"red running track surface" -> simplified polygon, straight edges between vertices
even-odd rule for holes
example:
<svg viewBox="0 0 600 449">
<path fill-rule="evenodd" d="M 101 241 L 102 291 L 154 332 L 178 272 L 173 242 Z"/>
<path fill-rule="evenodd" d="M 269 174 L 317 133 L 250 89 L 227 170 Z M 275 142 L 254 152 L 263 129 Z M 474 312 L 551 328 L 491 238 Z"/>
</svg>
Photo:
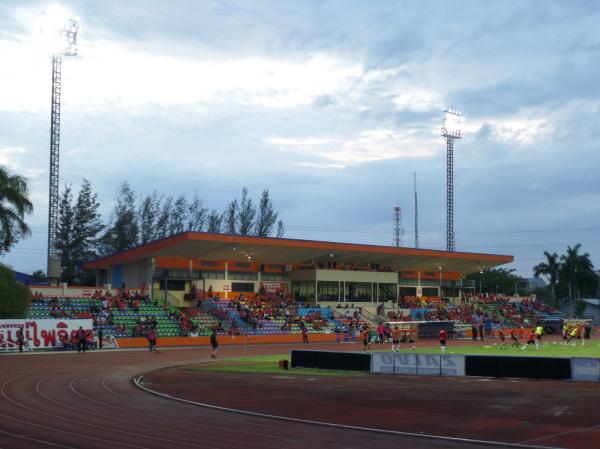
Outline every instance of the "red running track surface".
<svg viewBox="0 0 600 449">
<path fill-rule="evenodd" d="M 210 361 L 210 348 L 187 348 L 157 351 L 121 351 L 0 355 L 0 449 L 39 448 L 273 448 L 322 448 L 326 449 L 371 448 L 481 448 L 498 447 L 490 444 L 424 438 L 330 427 L 239 414 L 202 407 L 152 395 L 134 386 L 132 377 L 170 366 Z M 579 384 L 564 382 L 369 376 L 345 378 L 296 378 L 288 372 L 283 376 L 240 375 L 196 372 L 180 368 L 156 371 L 145 377 L 147 385 L 197 401 L 300 418 L 412 432 L 578 449 L 600 448 L 600 424 L 597 410 L 600 388 L 597 384 Z M 288 353 L 294 346 L 254 346 L 246 348 L 246 355 Z M 240 356 L 244 350 L 240 347 L 221 347 L 220 358 Z M 355 349 L 345 345 L 311 346 L 311 349 Z"/>
</svg>

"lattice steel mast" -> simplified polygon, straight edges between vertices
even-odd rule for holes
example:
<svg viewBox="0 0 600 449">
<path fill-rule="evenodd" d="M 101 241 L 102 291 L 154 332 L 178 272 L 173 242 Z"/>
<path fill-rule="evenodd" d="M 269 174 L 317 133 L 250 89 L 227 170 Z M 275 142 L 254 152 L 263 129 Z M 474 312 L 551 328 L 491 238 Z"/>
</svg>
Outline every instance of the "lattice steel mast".
<svg viewBox="0 0 600 449">
<path fill-rule="evenodd" d="M 447 224 L 446 235 L 447 251 L 455 251 L 454 214 L 454 140 L 463 138 L 463 133 L 462 129 L 463 119 L 460 112 L 453 109 L 445 110 L 441 131 L 441 135 L 446 138 L 447 158 L 447 164 L 446 168 L 447 174 Z"/>
<path fill-rule="evenodd" d="M 402 228 L 401 213 L 401 207 L 397 205 L 394 208 L 394 246 L 398 247 L 402 246 L 402 237 L 404 234 L 404 229 Z"/>
<path fill-rule="evenodd" d="M 62 47 L 52 54 L 52 89 L 50 135 L 49 197 L 48 244 L 47 276 L 51 281 L 60 278 L 60 260 L 57 249 L 57 237 L 59 206 L 59 170 L 60 136 L 61 94 L 62 60 L 64 56 L 75 56 L 77 52 L 77 34 L 79 30 L 79 21 L 74 18 L 68 18 L 61 24 L 62 28 L 58 30 Z"/>
<path fill-rule="evenodd" d="M 415 228 L 415 248 L 419 248 L 419 244 L 418 223 L 418 207 L 417 190 L 416 175 L 416 171 L 414 174 L 414 214 L 415 214 L 414 218 L 415 222 L 414 226 Z"/>
</svg>

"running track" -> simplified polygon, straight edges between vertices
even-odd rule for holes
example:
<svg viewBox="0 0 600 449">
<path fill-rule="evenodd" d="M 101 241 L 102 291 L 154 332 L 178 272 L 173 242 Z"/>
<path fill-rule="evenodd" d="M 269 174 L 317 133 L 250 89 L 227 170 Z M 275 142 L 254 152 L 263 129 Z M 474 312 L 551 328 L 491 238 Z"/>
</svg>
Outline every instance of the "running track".
<svg viewBox="0 0 600 449">
<path fill-rule="evenodd" d="M 432 439 L 331 427 L 252 416 L 211 409 L 152 395 L 136 387 L 131 380 L 135 376 L 167 366 L 209 361 L 209 348 L 187 348 L 183 349 L 159 350 L 156 354 L 145 351 L 111 351 L 97 352 L 0 355 L 0 449 L 39 448 L 213 448 L 225 449 L 256 448 L 279 449 L 286 448 L 363 449 L 387 447 L 414 448 L 482 449 L 496 446 L 484 443 Z M 247 348 L 247 355 L 288 352 L 293 346 L 253 346 Z M 220 358 L 242 355 L 242 347 L 221 347 Z M 370 425 L 366 415 L 364 426 Z"/>
</svg>

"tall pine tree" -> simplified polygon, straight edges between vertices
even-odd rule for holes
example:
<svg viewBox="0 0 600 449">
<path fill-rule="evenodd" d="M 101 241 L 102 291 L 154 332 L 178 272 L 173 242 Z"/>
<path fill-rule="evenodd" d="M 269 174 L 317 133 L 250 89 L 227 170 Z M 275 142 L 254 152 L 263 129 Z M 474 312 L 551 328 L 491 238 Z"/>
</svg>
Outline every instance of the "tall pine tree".
<svg viewBox="0 0 600 449">
<path fill-rule="evenodd" d="M 242 193 L 240 204 L 237 214 L 238 233 L 241 235 L 251 235 L 253 231 L 254 225 L 254 221 L 256 214 L 256 210 L 252 202 L 251 198 L 248 197 L 248 189 L 244 186 Z"/>
<path fill-rule="evenodd" d="M 139 228 L 137 220 L 135 201 L 135 195 L 126 180 L 120 187 L 117 196 L 117 201 L 112 214 L 110 223 L 106 232 L 102 238 L 102 249 L 104 254 L 113 254 L 133 247 L 138 244 L 138 238 Z"/>
<path fill-rule="evenodd" d="M 161 200 L 157 192 L 155 191 L 145 197 L 140 204 L 138 211 L 138 220 L 140 232 L 140 243 L 145 244 L 158 238 L 158 222 L 161 209 Z"/>
<path fill-rule="evenodd" d="M 207 220 L 207 232 L 212 233 L 221 233 L 222 223 L 223 219 L 223 215 L 218 213 L 214 208 L 210 213 Z"/>
<path fill-rule="evenodd" d="M 75 276 L 75 257 L 74 220 L 73 199 L 71 186 L 66 184 L 60 198 L 59 209 L 59 216 L 56 243 L 56 247 L 60 257 L 62 270 L 61 275 L 61 281 L 71 283 Z"/>
<path fill-rule="evenodd" d="M 192 200 L 188 205 L 188 216 L 187 231 L 195 231 L 199 232 L 204 230 L 207 220 L 207 210 L 204 206 L 204 203 L 196 191 Z"/>
<path fill-rule="evenodd" d="M 269 196 L 269 190 L 265 189 L 262 193 L 259 205 L 258 215 L 256 219 L 254 234 L 260 237 L 266 237 L 271 235 L 275 224 L 279 215 L 274 210 L 272 203 Z"/>
<path fill-rule="evenodd" d="M 101 232 L 104 228 L 99 211 L 100 204 L 97 199 L 97 194 L 93 193 L 90 182 L 86 179 L 84 179 L 74 208 L 73 227 L 74 254 L 76 282 L 86 284 L 93 280 L 90 276 L 85 277 L 82 267 L 82 263 L 87 260 L 91 259 L 98 255 L 98 242 Z"/>
</svg>

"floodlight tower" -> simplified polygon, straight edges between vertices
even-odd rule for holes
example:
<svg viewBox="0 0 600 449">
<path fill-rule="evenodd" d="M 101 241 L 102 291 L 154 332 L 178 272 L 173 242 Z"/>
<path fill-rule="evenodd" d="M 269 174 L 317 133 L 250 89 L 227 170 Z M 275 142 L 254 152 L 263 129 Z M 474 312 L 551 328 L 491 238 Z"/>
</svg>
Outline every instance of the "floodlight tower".
<svg viewBox="0 0 600 449">
<path fill-rule="evenodd" d="M 414 174 L 414 214 L 415 242 L 415 248 L 419 248 L 419 243 L 418 222 L 418 205 L 417 190 L 416 171 Z"/>
<path fill-rule="evenodd" d="M 454 191 L 453 187 L 454 181 L 454 161 L 453 155 L 454 141 L 463 137 L 462 125 L 464 121 L 462 115 L 459 111 L 452 109 L 444 110 L 444 116 L 441 129 L 441 135 L 446 138 L 447 158 L 447 226 L 446 234 L 447 242 L 447 251 L 455 251 L 454 216 Z"/>
<path fill-rule="evenodd" d="M 63 57 L 77 55 L 77 36 L 79 29 L 79 22 L 77 18 L 64 15 L 58 23 L 58 28 L 50 31 L 59 35 L 52 52 L 52 88 L 51 111 L 50 138 L 49 198 L 48 241 L 47 275 L 50 280 L 54 280 L 60 278 L 60 261 L 56 245 L 58 223 L 59 201 L 59 164 L 60 130 L 61 94 L 61 70 Z"/>
</svg>

